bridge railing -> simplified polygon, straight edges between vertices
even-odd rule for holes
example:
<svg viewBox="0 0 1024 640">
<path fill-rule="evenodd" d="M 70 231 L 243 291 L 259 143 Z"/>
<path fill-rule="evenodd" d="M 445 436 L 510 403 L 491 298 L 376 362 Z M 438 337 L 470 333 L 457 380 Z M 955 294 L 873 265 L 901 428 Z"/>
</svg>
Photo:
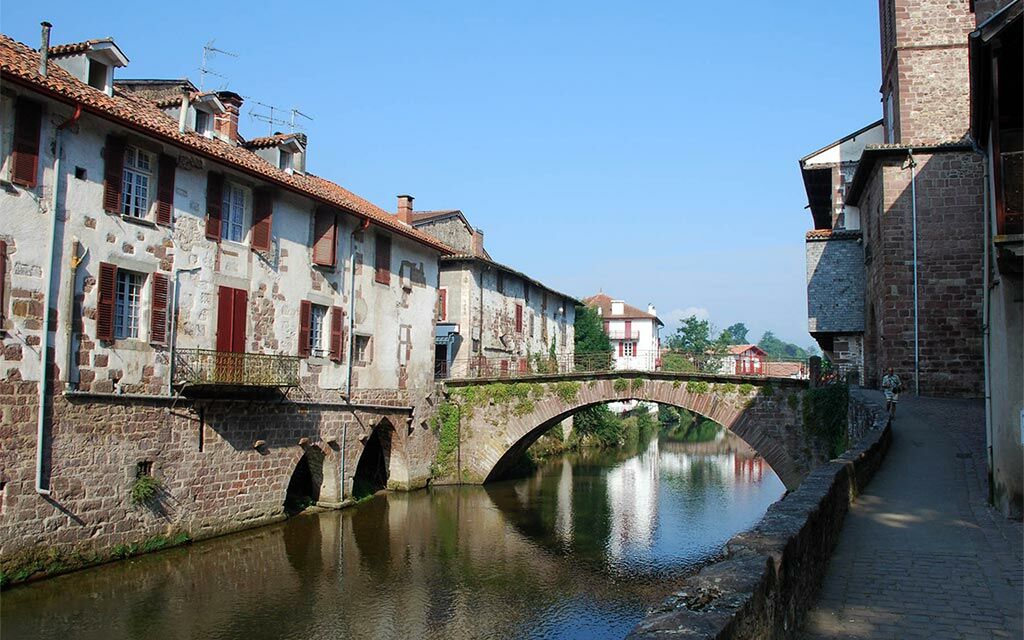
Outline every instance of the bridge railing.
<svg viewBox="0 0 1024 640">
<path fill-rule="evenodd" d="M 449 364 L 436 370 L 439 378 L 465 379 L 486 378 L 513 378 L 572 373 L 601 373 L 615 371 L 637 371 L 699 373 L 715 375 L 736 375 L 752 377 L 786 377 L 805 380 L 808 376 L 807 361 L 764 358 L 747 358 L 725 354 L 694 353 L 668 350 L 632 351 L 624 349 L 623 353 L 567 353 L 520 355 L 474 356 L 455 360 Z"/>
</svg>

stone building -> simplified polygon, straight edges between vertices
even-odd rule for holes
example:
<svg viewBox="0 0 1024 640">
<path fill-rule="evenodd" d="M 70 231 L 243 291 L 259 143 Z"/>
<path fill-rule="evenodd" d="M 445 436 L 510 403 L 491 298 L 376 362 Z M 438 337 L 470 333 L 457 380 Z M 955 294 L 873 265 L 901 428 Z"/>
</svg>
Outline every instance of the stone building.
<svg viewBox="0 0 1024 640">
<path fill-rule="evenodd" d="M 982 150 L 986 185 L 983 211 L 984 221 L 983 325 L 989 456 L 992 502 L 1006 514 L 1019 520 L 1024 510 L 1024 441 L 1024 408 L 1022 402 L 1024 383 L 1024 323 L 1024 287 L 1021 280 L 1024 267 L 1024 226 L 1021 219 L 1024 206 L 1024 97 L 1022 58 L 1022 30 L 1024 2 L 1018 1 L 1010 3 L 976 3 L 978 27 L 970 36 L 971 80 L 971 136 Z"/>
<path fill-rule="evenodd" d="M 445 244 L 306 168 L 306 136 L 288 133 L 247 140 L 238 131 L 241 97 L 233 92 L 200 93 L 186 81 L 119 81 L 115 76 L 129 61 L 111 39 L 50 46 L 48 24 L 39 51 L 0 35 L 0 342 L 0 434 L 0 552 L 6 569 L 47 547 L 61 554 L 84 546 L 94 552 L 176 530 L 200 537 L 282 518 L 286 496 L 336 505 L 358 480 L 369 486 L 423 486 L 437 441 L 426 426 L 425 396 L 433 391 L 434 326 L 439 256 L 452 252 Z M 148 476 L 160 486 L 158 494 L 133 506 L 130 493 Z"/>
<path fill-rule="evenodd" d="M 514 373 L 559 371 L 571 366 L 574 351 L 575 298 L 559 292 L 516 270 L 492 260 L 483 245 L 483 233 L 471 226 L 463 213 L 457 210 L 413 212 L 411 196 L 399 196 L 398 218 L 411 222 L 413 227 L 436 237 L 451 247 L 456 255 L 441 256 L 439 264 L 440 276 L 436 326 L 435 366 L 438 377 L 486 376 L 498 377 Z"/>
</svg>

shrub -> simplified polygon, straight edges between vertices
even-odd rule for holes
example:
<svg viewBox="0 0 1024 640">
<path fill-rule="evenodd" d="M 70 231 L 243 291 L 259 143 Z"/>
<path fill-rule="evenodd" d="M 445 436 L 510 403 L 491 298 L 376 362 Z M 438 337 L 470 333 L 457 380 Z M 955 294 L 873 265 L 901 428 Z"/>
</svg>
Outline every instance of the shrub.
<svg viewBox="0 0 1024 640">
<path fill-rule="evenodd" d="M 145 474 L 140 474 L 131 482 L 129 493 L 131 503 L 135 505 L 144 505 L 152 503 L 157 497 L 162 489 L 162 485 L 158 479 L 151 475 Z"/>
</svg>

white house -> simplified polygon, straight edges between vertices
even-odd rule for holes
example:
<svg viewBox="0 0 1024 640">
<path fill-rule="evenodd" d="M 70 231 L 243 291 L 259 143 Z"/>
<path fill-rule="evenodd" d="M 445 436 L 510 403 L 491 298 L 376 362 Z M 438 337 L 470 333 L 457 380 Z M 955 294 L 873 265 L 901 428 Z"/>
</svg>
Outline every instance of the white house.
<svg viewBox="0 0 1024 640">
<path fill-rule="evenodd" d="M 660 367 L 660 328 L 665 325 L 657 318 L 655 306 L 651 305 L 644 311 L 601 292 L 584 300 L 585 304 L 594 308 L 602 319 L 604 330 L 612 342 L 614 367 L 617 370 L 634 370 L 653 371 Z"/>
</svg>

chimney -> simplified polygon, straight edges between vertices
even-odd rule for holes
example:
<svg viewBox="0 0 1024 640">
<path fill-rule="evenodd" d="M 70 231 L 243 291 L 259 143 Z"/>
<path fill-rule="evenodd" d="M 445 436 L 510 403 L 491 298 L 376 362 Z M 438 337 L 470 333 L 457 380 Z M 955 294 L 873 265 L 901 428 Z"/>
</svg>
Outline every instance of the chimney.
<svg viewBox="0 0 1024 640">
<path fill-rule="evenodd" d="M 414 198 L 409 195 L 398 195 L 398 210 L 397 215 L 399 220 L 408 224 L 412 223 L 413 202 Z"/>
<path fill-rule="evenodd" d="M 483 230 L 479 228 L 474 228 L 471 243 L 471 254 L 477 257 L 484 257 L 484 252 L 483 244 L 484 240 L 484 234 Z"/>
<path fill-rule="evenodd" d="M 657 316 L 657 314 L 656 309 L 652 302 L 648 304 L 648 310 L 647 308 L 648 314 L 649 314 L 653 316 Z"/>
<path fill-rule="evenodd" d="M 239 125 L 239 115 L 243 100 L 239 94 L 229 91 L 219 91 L 216 95 L 224 105 L 226 110 L 225 114 L 219 114 L 215 117 L 214 128 L 219 137 L 232 144 L 238 144 L 239 140 L 238 123 Z"/>
<path fill-rule="evenodd" d="M 48 52 L 50 40 L 50 32 L 52 25 L 48 22 L 44 21 L 40 23 L 42 28 L 41 34 L 41 38 L 39 70 L 40 75 L 45 76 L 47 75 L 48 60 Z"/>
<path fill-rule="evenodd" d="M 187 85 L 183 84 L 181 87 L 182 94 L 179 113 L 179 133 L 185 134 L 187 127 L 187 118 L 190 99 L 190 93 Z"/>
</svg>

